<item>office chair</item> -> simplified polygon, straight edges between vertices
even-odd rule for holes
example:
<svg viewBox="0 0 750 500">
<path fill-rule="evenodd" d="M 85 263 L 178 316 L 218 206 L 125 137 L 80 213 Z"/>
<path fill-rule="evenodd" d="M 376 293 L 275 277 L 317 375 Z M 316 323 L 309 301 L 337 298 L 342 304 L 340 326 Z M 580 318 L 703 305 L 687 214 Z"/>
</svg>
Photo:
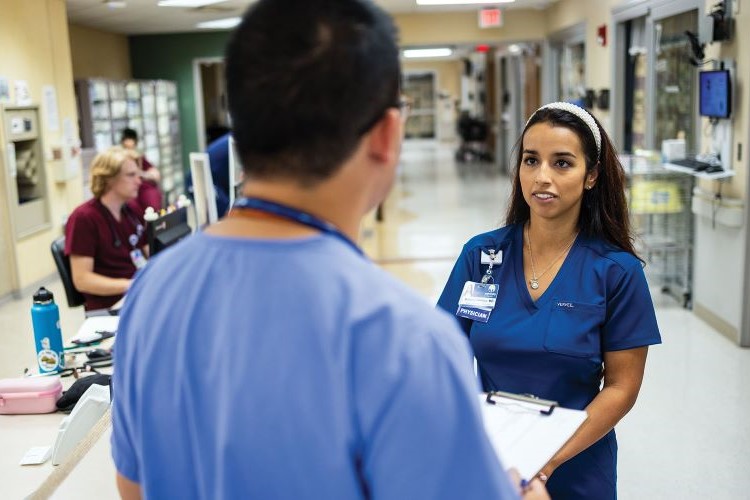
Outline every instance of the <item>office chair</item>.
<svg viewBox="0 0 750 500">
<path fill-rule="evenodd" d="M 85 301 L 84 297 L 75 287 L 72 278 L 69 256 L 66 256 L 64 252 L 65 244 L 65 236 L 60 236 L 51 243 L 51 252 L 64 287 L 69 308 L 76 307 L 83 305 Z"/>
</svg>

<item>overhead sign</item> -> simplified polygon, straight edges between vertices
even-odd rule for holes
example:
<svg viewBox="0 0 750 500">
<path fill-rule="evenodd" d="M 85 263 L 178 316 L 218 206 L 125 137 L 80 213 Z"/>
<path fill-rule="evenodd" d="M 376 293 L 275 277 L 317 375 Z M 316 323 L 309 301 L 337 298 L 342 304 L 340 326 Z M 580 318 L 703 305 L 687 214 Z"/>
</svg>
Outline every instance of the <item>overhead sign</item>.
<svg viewBox="0 0 750 500">
<path fill-rule="evenodd" d="M 503 24 L 503 18 L 501 9 L 497 8 L 484 8 L 479 10 L 479 28 L 492 28 L 501 27 Z"/>
</svg>

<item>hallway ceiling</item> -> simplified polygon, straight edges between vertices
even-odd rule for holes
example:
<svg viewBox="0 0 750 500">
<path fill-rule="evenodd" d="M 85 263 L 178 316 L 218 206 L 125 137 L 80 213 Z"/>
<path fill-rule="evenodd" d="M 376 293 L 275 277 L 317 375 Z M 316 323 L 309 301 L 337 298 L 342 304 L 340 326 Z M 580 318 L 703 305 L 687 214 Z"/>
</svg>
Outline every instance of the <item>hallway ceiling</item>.
<svg viewBox="0 0 750 500">
<path fill-rule="evenodd" d="M 229 0 L 225 2 L 201 8 L 169 8 L 157 6 L 157 0 L 126 0 L 126 8 L 109 8 L 103 0 L 66 0 L 69 23 L 121 34 L 147 34 L 204 31 L 196 28 L 196 23 L 231 17 L 240 16 L 254 0 Z M 374 0 L 391 13 L 410 13 L 440 11 L 476 10 L 478 6 L 462 6 L 418 7 L 415 0 Z M 517 0 L 512 3 L 499 5 L 504 9 L 532 8 L 541 9 L 557 0 Z"/>
</svg>

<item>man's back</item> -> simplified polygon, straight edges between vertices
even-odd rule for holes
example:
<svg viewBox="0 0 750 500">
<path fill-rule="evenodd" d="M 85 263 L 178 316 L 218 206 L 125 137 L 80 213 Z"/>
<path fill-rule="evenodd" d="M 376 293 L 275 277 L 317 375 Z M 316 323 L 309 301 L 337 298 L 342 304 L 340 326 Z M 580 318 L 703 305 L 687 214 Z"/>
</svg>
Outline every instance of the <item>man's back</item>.
<svg viewBox="0 0 750 500">
<path fill-rule="evenodd" d="M 448 317 L 443 316 L 347 246 L 329 236 L 284 240 L 226 238 L 199 234 L 154 259 L 130 291 L 118 338 L 113 447 L 118 470 L 156 498 L 362 498 L 492 498 L 504 489 L 511 499 L 503 473 L 481 429 L 467 344 Z"/>
</svg>

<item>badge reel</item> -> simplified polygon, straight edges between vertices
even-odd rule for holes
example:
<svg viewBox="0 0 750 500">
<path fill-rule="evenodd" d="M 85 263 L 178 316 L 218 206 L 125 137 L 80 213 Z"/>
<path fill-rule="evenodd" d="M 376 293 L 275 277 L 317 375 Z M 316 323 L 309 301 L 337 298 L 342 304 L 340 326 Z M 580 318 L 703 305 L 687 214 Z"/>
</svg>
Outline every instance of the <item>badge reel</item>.
<svg viewBox="0 0 750 500">
<path fill-rule="evenodd" d="M 488 254 L 482 252 L 481 264 L 485 263 L 489 264 L 488 268 L 480 283 L 469 281 L 465 283 L 460 297 L 456 314 L 457 316 L 485 323 L 489 320 L 490 315 L 495 306 L 498 293 L 498 286 L 494 281 L 492 274 L 493 265 L 502 263 L 502 252 L 495 253 L 495 250 L 490 249 Z"/>
</svg>

